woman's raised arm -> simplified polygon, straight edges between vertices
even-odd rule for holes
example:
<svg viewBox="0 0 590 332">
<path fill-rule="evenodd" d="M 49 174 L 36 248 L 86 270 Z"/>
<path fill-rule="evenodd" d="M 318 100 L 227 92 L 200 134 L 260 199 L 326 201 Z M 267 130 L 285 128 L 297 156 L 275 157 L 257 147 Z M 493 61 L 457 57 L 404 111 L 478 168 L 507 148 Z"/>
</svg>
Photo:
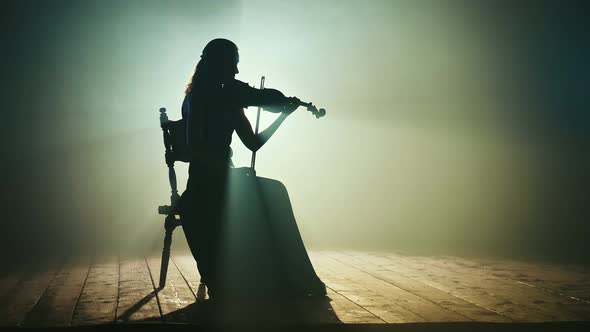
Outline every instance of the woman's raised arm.
<svg viewBox="0 0 590 332">
<path fill-rule="evenodd" d="M 235 129 L 239 137 L 246 147 L 252 151 L 256 151 L 262 147 L 270 138 L 284 121 L 299 105 L 298 99 L 294 98 L 287 98 L 287 103 L 279 109 L 281 113 L 277 119 L 268 127 L 257 135 L 253 132 L 252 127 L 243 110 L 241 108 L 236 124 Z"/>
</svg>

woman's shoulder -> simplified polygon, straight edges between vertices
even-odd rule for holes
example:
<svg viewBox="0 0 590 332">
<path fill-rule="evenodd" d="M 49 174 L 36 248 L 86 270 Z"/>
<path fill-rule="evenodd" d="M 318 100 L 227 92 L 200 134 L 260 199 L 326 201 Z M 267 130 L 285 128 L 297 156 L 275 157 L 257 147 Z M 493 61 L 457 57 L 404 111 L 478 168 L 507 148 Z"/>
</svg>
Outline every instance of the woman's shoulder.
<svg viewBox="0 0 590 332">
<path fill-rule="evenodd" d="M 249 84 L 239 80 L 235 79 L 233 79 L 225 84 L 225 86 L 230 88 L 232 89 L 236 89 L 241 91 L 245 91 L 253 89 L 253 87 L 249 85 Z"/>
</svg>

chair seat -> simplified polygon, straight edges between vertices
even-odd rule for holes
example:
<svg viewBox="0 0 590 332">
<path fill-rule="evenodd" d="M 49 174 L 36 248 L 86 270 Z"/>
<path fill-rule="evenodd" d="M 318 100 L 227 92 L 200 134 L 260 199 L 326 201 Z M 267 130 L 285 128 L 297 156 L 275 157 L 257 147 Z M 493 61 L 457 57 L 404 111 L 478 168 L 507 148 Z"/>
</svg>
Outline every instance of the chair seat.
<svg viewBox="0 0 590 332">
<path fill-rule="evenodd" d="M 178 207 L 174 207 L 169 205 L 158 206 L 158 214 L 163 215 L 180 215 L 180 212 Z"/>
</svg>

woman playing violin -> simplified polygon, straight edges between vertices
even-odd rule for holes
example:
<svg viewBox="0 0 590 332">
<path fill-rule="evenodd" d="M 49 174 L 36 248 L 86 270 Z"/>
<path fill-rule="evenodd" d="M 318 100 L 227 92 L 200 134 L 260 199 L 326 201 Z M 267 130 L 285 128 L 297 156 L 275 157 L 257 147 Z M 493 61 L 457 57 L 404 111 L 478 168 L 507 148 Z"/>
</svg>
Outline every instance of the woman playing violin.
<svg viewBox="0 0 590 332">
<path fill-rule="evenodd" d="M 222 289 L 219 275 L 221 232 L 221 221 L 226 195 L 228 172 L 228 167 L 231 163 L 231 150 L 230 146 L 234 130 L 248 149 L 255 151 L 262 147 L 291 113 L 301 104 L 300 100 L 293 97 L 289 98 L 279 91 L 272 89 L 256 89 L 234 78 L 238 71 L 239 55 L 237 45 L 226 39 L 215 39 L 208 43 L 203 51 L 192 78 L 186 89 L 181 112 L 187 124 L 187 141 L 191 156 L 187 186 L 181 200 L 181 208 L 183 212 L 183 228 L 192 253 L 197 263 L 202 283 L 206 284 L 211 295 Z M 250 123 L 244 113 L 244 108 L 249 106 L 262 106 L 265 110 L 281 114 L 268 128 L 258 134 L 254 133 Z"/>
</svg>

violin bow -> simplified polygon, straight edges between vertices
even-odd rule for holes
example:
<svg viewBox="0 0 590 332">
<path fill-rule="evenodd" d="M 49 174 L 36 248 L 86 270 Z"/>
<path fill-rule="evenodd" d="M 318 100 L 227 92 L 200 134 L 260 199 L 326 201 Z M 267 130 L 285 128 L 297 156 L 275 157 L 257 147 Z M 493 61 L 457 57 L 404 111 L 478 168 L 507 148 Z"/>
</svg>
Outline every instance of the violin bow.
<svg viewBox="0 0 590 332">
<path fill-rule="evenodd" d="M 255 135 L 258 135 L 261 112 L 261 107 L 259 106 L 257 110 L 256 124 L 255 127 Z M 256 152 L 257 151 L 253 151 L 251 161 L 251 166 L 252 170 L 255 170 Z M 265 75 L 261 77 L 260 90 L 264 88 L 265 79 Z"/>
</svg>

